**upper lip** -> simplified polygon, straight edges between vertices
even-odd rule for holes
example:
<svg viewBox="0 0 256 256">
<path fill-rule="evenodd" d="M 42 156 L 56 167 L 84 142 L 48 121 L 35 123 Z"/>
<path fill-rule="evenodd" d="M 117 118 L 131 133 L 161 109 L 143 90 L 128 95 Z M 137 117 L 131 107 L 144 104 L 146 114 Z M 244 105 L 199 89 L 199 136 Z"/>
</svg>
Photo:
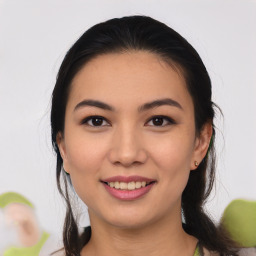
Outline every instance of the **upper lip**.
<svg viewBox="0 0 256 256">
<path fill-rule="evenodd" d="M 153 179 L 140 176 L 135 175 L 133 176 L 115 176 L 111 177 L 101 180 L 103 182 L 117 182 L 115 181 L 122 182 L 126 182 L 126 183 L 134 181 L 134 182 L 139 181 L 137 182 L 147 181 L 145 182 L 150 182 L 157 181 Z"/>
</svg>

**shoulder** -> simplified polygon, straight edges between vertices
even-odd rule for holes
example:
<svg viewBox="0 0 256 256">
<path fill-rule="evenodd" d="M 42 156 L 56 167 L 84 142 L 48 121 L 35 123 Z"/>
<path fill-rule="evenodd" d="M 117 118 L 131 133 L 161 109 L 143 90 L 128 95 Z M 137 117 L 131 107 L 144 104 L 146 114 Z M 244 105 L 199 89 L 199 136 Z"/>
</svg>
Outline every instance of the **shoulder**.
<svg viewBox="0 0 256 256">
<path fill-rule="evenodd" d="M 237 255 L 240 256 L 256 256 L 256 247 L 254 248 L 243 248 L 238 250 Z M 220 256 L 220 254 L 215 252 L 211 252 L 204 248 L 203 249 L 203 256 Z"/>
<path fill-rule="evenodd" d="M 220 254 L 215 252 L 210 251 L 205 248 L 203 248 L 203 256 L 220 256 Z"/>
<path fill-rule="evenodd" d="M 241 256 L 256 256 L 256 247 L 254 248 L 243 248 L 238 251 L 238 255 Z"/>
</svg>

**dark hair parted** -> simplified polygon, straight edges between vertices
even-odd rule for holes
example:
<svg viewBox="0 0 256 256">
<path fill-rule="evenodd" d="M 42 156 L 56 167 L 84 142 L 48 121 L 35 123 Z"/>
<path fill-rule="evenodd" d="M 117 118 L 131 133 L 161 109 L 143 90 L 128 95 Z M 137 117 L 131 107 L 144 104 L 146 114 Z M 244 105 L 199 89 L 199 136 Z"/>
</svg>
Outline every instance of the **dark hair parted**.
<svg viewBox="0 0 256 256">
<path fill-rule="evenodd" d="M 59 191 L 66 201 L 67 209 L 63 233 L 64 247 L 67 256 L 79 255 L 82 248 L 90 238 L 89 229 L 85 230 L 84 234 L 80 237 L 69 197 L 68 188 L 71 183 L 68 175 L 63 173 L 65 191 L 62 190 L 60 180 L 63 162 L 57 145 L 56 138 L 57 134 L 64 131 L 65 110 L 72 80 L 81 68 L 90 60 L 102 54 L 115 53 L 129 51 L 147 51 L 156 54 L 175 68 L 178 68 L 182 73 L 186 81 L 187 88 L 192 98 L 194 106 L 196 133 L 199 134 L 203 126 L 209 121 L 213 124 L 215 104 L 211 101 L 211 82 L 207 71 L 200 57 L 194 48 L 180 35 L 175 31 L 164 24 L 149 17 L 143 16 L 128 16 L 130 17 L 117 18 L 95 25 L 85 32 L 75 43 L 67 53 L 61 65 L 52 97 L 51 123 L 52 129 L 52 143 L 57 155 L 57 182 Z M 213 126 L 213 134 L 207 154 L 198 167 L 196 171 L 190 172 L 188 183 L 182 195 L 182 211 L 185 222 L 183 226 L 186 232 L 194 236 L 199 239 L 201 245 L 212 251 L 216 251 L 221 255 L 236 255 L 232 248 L 233 244 L 226 234 L 219 230 L 205 213 L 203 209 L 204 204 L 212 189 L 215 177 L 215 160 L 214 137 L 215 131 Z"/>
</svg>

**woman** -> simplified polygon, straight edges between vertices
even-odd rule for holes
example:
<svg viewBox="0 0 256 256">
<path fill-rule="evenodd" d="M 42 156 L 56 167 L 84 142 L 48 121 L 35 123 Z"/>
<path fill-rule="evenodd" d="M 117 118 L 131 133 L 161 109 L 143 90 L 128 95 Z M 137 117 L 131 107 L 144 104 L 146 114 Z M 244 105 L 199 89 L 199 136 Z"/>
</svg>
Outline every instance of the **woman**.
<svg viewBox="0 0 256 256">
<path fill-rule="evenodd" d="M 190 44 L 175 31 L 150 17 L 132 16 L 107 21 L 94 26 L 84 33 L 68 52 L 60 68 L 53 93 L 51 118 L 52 132 L 52 142 L 57 155 L 57 178 L 59 191 L 66 200 L 67 210 L 63 234 L 65 255 L 162 255 L 208 255 L 236 255 L 232 249 L 234 244 L 223 232 L 219 231 L 204 212 L 203 205 L 213 186 L 215 170 L 214 132 L 214 104 L 211 100 L 211 82 L 205 67 L 198 54 Z M 68 187 L 73 187 L 77 194 L 87 206 L 91 225 L 79 236 L 75 215 L 75 210 L 70 201 L 71 191 Z M 60 181 L 62 174 L 65 186 L 63 192 Z"/>
</svg>

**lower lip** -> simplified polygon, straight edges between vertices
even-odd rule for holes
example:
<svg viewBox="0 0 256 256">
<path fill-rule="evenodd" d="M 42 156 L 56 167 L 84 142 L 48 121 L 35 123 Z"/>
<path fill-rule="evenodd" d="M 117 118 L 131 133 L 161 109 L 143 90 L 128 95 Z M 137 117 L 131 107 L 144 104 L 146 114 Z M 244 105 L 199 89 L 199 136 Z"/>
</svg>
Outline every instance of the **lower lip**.
<svg viewBox="0 0 256 256">
<path fill-rule="evenodd" d="M 114 197 L 121 200 L 133 200 L 141 198 L 143 196 L 150 191 L 153 186 L 154 186 L 155 182 L 150 184 L 145 187 L 139 188 L 140 189 L 130 190 L 122 190 L 113 188 L 104 183 L 102 183 L 107 191 Z"/>
</svg>

